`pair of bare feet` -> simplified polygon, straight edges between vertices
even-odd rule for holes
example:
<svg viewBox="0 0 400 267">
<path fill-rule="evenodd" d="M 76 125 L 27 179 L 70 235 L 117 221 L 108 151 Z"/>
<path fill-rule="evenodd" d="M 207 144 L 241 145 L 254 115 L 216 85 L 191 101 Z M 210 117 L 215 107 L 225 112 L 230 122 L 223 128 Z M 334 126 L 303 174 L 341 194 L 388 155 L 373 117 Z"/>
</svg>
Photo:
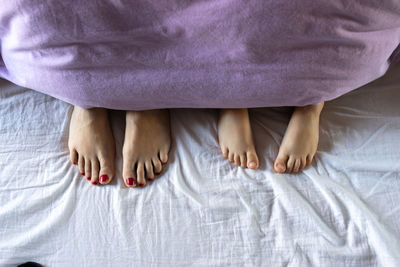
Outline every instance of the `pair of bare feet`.
<svg viewBox="0 0 400 267">
<path fill-rule="evenodd" d="M 123 157 L 123 169 L 122 176 L 127 187 L 145 186 L 147 182 L 154 180 L 156 175 L 160 174 L 162 170 L 162 165 L 167 163 L 171 140 L 169 114 L 169 110 L 148 110 L 144 111 L 126 111 L 126 123 L 125 138 L 122 151 Z M 108 184 L 113 178 L 115 174 L 114 162 L 115 156 L 115 144 L 108 118 L 108 111 L 103 108 L 95 108 L 86 110 L 75 106 L 71 117 L 68 146 L 69 146 L 71 163 L 78 165 L 80 173 L 94 185 L 99 184 Z M 295 108 L 280 147 L 274 166 L 276 172 L 297 172 L 310 164 L 317 149 L 319 134 L 319 117 L 324 103 L 316 105 Z M 218 134 L 219 142 L 223 156 L 235 164 L 244 168 L 257 169 L 260 164 L 256 153 L 247 109 L 224 109 L 220 111 L 218 122 Z"/>
</svg>

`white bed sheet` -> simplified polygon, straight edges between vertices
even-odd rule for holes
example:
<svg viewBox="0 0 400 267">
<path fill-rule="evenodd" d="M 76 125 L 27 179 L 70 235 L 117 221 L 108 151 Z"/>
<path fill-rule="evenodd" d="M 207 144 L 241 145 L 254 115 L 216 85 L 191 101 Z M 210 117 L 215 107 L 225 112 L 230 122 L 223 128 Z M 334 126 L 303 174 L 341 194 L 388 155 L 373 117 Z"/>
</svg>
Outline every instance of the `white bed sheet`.
<svg viewBox="0 0 400 267">
<path fill-rule="evenodd" d="M 79 173 L 77 167 L 70 164 L 67 144 L 69 123 L 72 107 L 68 104 L 37 92 L 0 80 L 0 266 L 13 266 L 28 261 L 35 261 L 47 266 L 400 266 L 400 223 L 399 214 L 400 192 L 400 67 L 396 67 L 383 78 L 326 104 L 321 117 L 320 144 L 312 165 L 298 174 L 278 174 L 273 171 L 272 166 L 290 115 L 290 108 L 269 108 L 251 109 L 250 113 L 260 165 L 257 171 L 239 168 L 222 157 L 217 141 L 217 111 L 210 109 L 171 109 L 172 144 L 169 162 L 159 179 L 142 189 L 127 189 L 121 180 L 122 160 L 121 151 L 124 129 L 124 111 L 111 111 L 112 125 L 117 147 L 116 176 L 112 183 L 106 186 L 91 186 Z"/>
</svg>

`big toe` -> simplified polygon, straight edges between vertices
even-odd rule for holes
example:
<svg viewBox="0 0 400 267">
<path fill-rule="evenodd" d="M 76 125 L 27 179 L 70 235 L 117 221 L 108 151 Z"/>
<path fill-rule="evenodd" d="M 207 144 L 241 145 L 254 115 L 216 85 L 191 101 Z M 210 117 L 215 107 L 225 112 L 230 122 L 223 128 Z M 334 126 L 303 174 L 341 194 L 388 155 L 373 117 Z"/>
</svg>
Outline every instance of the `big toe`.
<svg viewBox="0 0 400 267">
<path fill-rule="evenodd" d="M 106 184 L 110 183 L 113 178 L 114 174 L 114 168 L 113 164 L 109 161 L 100 161 L 100 167 L 101 165 L 99 176 L 99 182 L 102 184 Z"/>
<path fill-rule="evenodd" d="M 282 173 L 286 171 L 286 165 L 288 157 L 287 155 L 278 155 L 277 159 L 276 159 L 274 164 L 274 168 L 276 172 Z"/>
<path fill-rule="evenodd" d="M 246 157 L 247 155 L 247 167 L 251 169 L 257 169 L 259 165 L 258 157 L 256 153 L 253 151 L 248 151 Z"/>
</svg>

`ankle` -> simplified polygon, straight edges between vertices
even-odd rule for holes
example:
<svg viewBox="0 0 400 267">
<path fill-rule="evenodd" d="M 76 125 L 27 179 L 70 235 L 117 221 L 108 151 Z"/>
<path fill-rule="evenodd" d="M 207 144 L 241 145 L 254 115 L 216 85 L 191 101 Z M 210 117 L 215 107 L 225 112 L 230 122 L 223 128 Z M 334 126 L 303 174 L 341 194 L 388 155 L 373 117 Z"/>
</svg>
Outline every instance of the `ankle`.
<svg viewBox="0 0 400 267">
<path fill-rule="evenodd" d="M 324 105 L 324 101 L 316 105 L 312 105 L 302 106 L 295 107 L 294 112 L 295 113 L 306 115 L 315 116 L 319 117 Z"/>
<path fill-rule="evenodd" d="M 248 109 L 246 108 L 240 108 L 234 109 L 229 108 L 227 109 L 220 109 L 219 111 L 219 115 L 223 115 L 227 114 L 234 115 L 247 115 L 248 113 Z"/>
</svg>

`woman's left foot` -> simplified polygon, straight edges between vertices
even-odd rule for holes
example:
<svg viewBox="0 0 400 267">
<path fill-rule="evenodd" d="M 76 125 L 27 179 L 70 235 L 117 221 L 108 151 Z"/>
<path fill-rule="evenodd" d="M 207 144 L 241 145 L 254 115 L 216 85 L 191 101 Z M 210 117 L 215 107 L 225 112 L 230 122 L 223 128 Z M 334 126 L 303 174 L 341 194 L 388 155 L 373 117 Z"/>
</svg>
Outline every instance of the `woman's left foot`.
<svg viewBox="0 0 400 267">
<path fill-rule="evenodd" d="M 297 173 L 298 171 L 311 164 L 313 158 L 317 149 L 319 137 L 319 119 L 324 103 L 323 102 L 317 105 L 313 105 L 302 107 L 296 107 L 291 117 L 290 121 L 279 149 L 278 155 L 275 161 L 274 166 L 275 171 L 282 173 L 286 172 L 290 173 L 293 172 Z"/>
<path fill-rule="evenodd" d="M 219 142 L 223 156 L 230 161 L 243 168 L 257 169 L 259 165 L 258 157 L 256 153 L 247 109 L 221 109 L 219 114 L 218 125 L 218 134 Z"/>
</svg>

